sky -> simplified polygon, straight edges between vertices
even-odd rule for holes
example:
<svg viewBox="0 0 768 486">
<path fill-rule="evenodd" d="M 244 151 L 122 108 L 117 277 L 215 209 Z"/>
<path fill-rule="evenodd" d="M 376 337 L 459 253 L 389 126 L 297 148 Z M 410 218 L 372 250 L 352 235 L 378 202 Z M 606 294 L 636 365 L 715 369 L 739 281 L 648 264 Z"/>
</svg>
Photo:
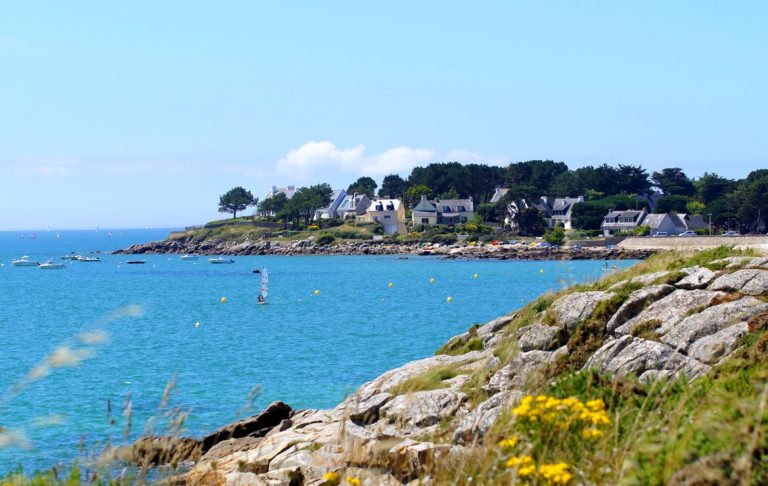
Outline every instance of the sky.
<svg viewBox="0 0 768 486">
<path fill-rule="evenodd" d="M 405 1 L 365 2 L 147 1 L 70 1 L 0 2 L 0 229 L 147 227 L 180 227 L 220 218 L 218 197 L 234 186 L 244 186 L 262 199 L 270 187 L 325 182 L 343 189 L 362 174 L 380 180 L 388 172 L 407 177 L 412 167 L 440 161 L 483 162 L 501 165 L 531 159 L 554 159 L 575 168 L 591 164 L 639 163 L 650 171 L 680 166 L 692 177 L 708 171 L 737 179 L 768 164 L 768 28 L 768 2 L 673 1 Z"/>
</svg>

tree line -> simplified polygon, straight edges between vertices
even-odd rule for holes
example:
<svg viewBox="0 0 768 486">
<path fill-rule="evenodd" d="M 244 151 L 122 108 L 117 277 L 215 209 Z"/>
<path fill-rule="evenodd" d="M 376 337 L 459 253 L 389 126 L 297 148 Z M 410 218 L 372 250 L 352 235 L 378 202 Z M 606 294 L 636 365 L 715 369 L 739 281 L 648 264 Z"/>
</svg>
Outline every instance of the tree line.
<svg viewBox="0 0 768 486">
<path fill-rule="evenodd" d="M 347 192 L 377 196 L 403 199 L 408 207 L 413 207 L 422 196 L 445 199 L 472 197 L 478 214 L 487 222 L 503 222 L 510 202 L 537 198 L 541 196 L 560 197 L 584 196 L 584 202 L 575 204 L 573 209 L 574 225 L 577 229 L 598 230 L 604 215 L 610 210 L 640 209 L 649 206 L 649 199 L 637 195 L 653 195 L 655 212 L 676 212 L 702 215 L 716 227 L 752 231 L 765 231 L 768 224 L 768 168 L 751 171 L 745 179 L 729 179 L 708 171 L 699 178 L 691 178 L 680 168 L 666 168 L 650 173 L 639 165 L 624 164 L 610 165 L 606 164 L 570 169 L 565 163 L 548 160 L 531 160 L 512 163 L 505 167 L 475 163 L 467 164 L 456 162 L 434 163 L 414 168 L 406 179 L 395 173 L 384 176 L 380 188 L 373 178 L 365 176 L 359 178 L 347 187 Z M 296 224 L 309 224 L 315 211 L 329 204 L 332 191 L 330 184 L 323 183 L 298 189 L 291 200 L 280 194 L 260 202 L 243 188 L 235 188 L 220 198 L 220 210 L 234 213 L 255 205 L 258 213 Z M 501 201 L 490 203 L 495 191 L 499 186 L 509 189 Z M 537 214 L 531 213 L 520 216 L 537 222 Z"/>
</svg>

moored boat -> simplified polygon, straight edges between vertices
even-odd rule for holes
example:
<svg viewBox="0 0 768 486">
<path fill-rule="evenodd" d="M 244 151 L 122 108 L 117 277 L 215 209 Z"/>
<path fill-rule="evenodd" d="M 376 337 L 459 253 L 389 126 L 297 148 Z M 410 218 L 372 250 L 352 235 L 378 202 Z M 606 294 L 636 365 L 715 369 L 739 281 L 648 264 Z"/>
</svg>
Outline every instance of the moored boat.
<svg viewBox="0 0 768 486">
<path fill-rule="evenodd" d="M 38 266 L 40 262 L 29 260 L 29 256 L 25 255 L 20 258 L 21 259 L 13 260 L 11 265 L 16 266 Z"/>
<path fill-rule="evenodd" d="M 181 260 L 198 260 L 199 256 L 195 254 L 185 254 L 180 257 Z"/>
<path fill-rule="evenodd" d="M 236 261 L 230 258 L 226 258 L 219 257 L 215 258 L 210 258 L 208 261 L 213 264 L 232 264 Z"/>
<path fill-rule="evenodd" d="M 98 257 L 89 257 L 79 256 L 77 259 L 77 261 L 82 262 L 101 262 L 101 259 Z"/>
<path fill-rule="evenodd" d="M 49 260 L 45 262 L 41 264 L 40 264 L 38 268 L 43 269 L 61 269 L 65 268 L 65 264 L 63 263 L 55 263 L 51 260 Z"/>
</svg>

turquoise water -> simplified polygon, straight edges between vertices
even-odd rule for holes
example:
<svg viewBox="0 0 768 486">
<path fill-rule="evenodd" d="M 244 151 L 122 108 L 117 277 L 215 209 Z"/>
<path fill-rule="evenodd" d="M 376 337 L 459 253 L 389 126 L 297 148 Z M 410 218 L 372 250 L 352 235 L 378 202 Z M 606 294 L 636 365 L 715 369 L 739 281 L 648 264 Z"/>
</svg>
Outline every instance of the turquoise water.
<svg viewBox="0 0 768 486">
<path fill-rule="evenodd" d="M 10 432 L 0 436 L 0 475 L 22 463 L 25 469 L 43 468 L 75 458 L 82 439 L 87 446 L 113 438 L 124 441 L 123 405 L 129 395 L 132 409 L 132 438 L 141 433 L 148 418 L 155 414 L 167 384 L 177 376 L 168 406 L 192 410 L 185 427 L 190 434 L 203 433 L 231 421 L 247 406 L 250 391 L 260 387 L 252 408 L 259 409 L 274 400 L 284 400 L 295 408 L 332 407 L 358 385 L 408 361 L 430 355 L 451 336 L 521 306 L 543 292 L 602 276 L 603 261 L 559 262 L 451 261 L 425 257 L 236 257 L 233 265 L 211 265 L 206 258 L 184 262 L 177 256 L 147 255 L 145 265 L 125 265 L 125 261 L 136 257 L 102 254 L 102 263 L 71 263 L 63 271 L 10 266 L 10 261 L 24 254 L 41 261 L 71 252 L 106 251 L 165 237 L 167 230 L 112 230 L 112 238 L 103 231 L 38 232 L 37 238 L 19 238 L 19 233 L 0 233 L 0 376 L 0 424 Z M 255 305 L 261 279 L 252 269 L 269 268 L 269 305 Z M 613 262 L 624 268 L 633 262 Z"/>
</svg>

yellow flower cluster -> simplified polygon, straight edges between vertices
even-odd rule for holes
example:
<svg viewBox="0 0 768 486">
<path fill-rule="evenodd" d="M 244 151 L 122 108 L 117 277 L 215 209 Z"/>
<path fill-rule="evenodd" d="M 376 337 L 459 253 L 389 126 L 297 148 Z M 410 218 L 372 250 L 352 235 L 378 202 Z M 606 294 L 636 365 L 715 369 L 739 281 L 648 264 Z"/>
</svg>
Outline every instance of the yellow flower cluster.
<svg viewBox="0 0 768 486">
<path fill-rule="evenodd" d="M 563 485 L 568 483 L 572 478 L 572 474 L 570 473 L 568 464 L 562 462 L 554 464 L 541 464 L 538 468 L 538 474 L 550 485 Z M 520 477 L 527 477 L 537 474 L 537 468 L 532 457 L 527 455 L 512 456 L 506 463 L 507 467 L 513 468 L 517 468 L 517 475 Z"/>
<path fill-rule="evenodd" d="M 546 480 L 548 484 L 561 485 L 569 483 L 572 478 L 572 474 L 570 473 L 568 464 L 561 462 L 562 463 L 548 464 L 540 464 L 539 471 L 540 475 Z"/>
<path fill-rule="evenodd" d="M 359 478 L 353 477 L 348 477 L 347 476 L 346 481 L 350 486 L 360 486 L 361 482 Z"/>
<path fill-rule="evenodd" d="M 323 480 L 329 485 L 335 485 L 339 484 L 340 479 L 340 475 L 337 472 L 333 471 L 328 471 L 330 472 L 326 472 L 323 476 Z"/>
<path fill-rule="evenodd" d="M 511 413 L 516 416 L 532 422 L 542 421 L 548 423 L 553 423 L 564 429 L 568 428 L 574 419 L 595 426 L 610 425 L 611 422 L 605 410 L 605 403 L 600 399 L 590 400 L 584 403 L 574 397 L 562 399 L 544 395 L 534 397 L 529 395 L 523 398 L 519 406 L 512 409 Z M 598 431 L 599 435 L 592 433 L 589 438 L 599 437 L 602 433 Z"/>
<path fill-rule="evenodd" d="M 517 436 L 513 436 L 511 437 L 503 440 L 499 442 L 499 446 L 503 448 L 511 449 L 512 448 L 518 443 L 518 438 Z"/>
</svg>

